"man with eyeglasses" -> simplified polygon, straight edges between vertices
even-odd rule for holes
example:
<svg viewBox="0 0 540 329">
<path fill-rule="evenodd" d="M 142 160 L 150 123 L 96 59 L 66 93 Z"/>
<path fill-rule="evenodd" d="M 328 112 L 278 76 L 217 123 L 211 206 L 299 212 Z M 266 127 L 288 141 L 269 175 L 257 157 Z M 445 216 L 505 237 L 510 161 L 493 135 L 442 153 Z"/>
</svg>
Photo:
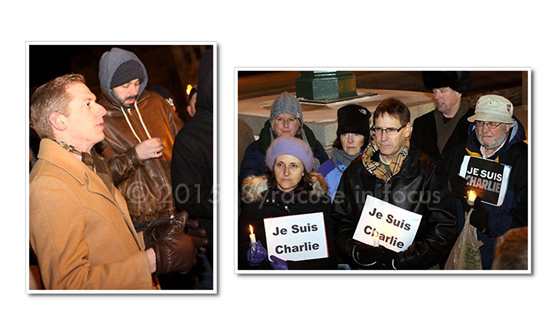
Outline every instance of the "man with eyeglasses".
<svg viewBox="0 0 540 329">
<path fill-rule="evenodd" d="M 469 137 L 466 145 L 443 157 L 442 161 L 449 175 L 452 182 L 458 214 L 458 222 L 459 232 L 464 227 L 465 215 L 470 209 L 465 197 L 467 190 L 476 187 L 480 187 L 479 195 L 482 191 L 487 189 L 487 184 L 481 186 L 470 179 L 466 180 L 459 175 L 465 159 L 474 158 L 481 158 L 505 165 L 509 171 L 507 178 L 501 178 L 501 186 L 507 186 L 497 191 L 504 194 L 500 199 L 499 203 L 488 202 L 479 196 L 475 199 L 469 223 L 477 228 L 478 239 L 484 243 L 479 249 L 481 254 L 483 269 L 492 269 L 495 241 L 497 237 L 502 235 L 512 228 L 528 226 L 528 146 L 524 141 L 525 137 L 523 125 L 513 116 L 513 104 L 506 98 L 496 95 L 486 95 L 479 98 L 477 102 L 474 115 L 469 117 L 468 121 L 474 124 L 474 130 Z"/>
<path fill-rule="evenodd" d="M 332 218 L 335 222 L 334 229 L 336 237 L 336 244 L 342 259 L 355 269 L 423 269 L 438 268 L 438 264 L 450 250 L 457 236 L 455 206 L 452 200 L 452 194 L 448 180 L 432 159 L 411 146 L 409 141 L 412 130 L 409 109 L 401 101 L 391 98 L 385 100 L 378 106 L 373 115 L 372 140 L 365 149 L 363 156 L 357 158 L 344 172 L 336 194 L 344 197 L 335 199 L 332 209 Z M 400 208 L 422 215 L 418 230 L 411 245 L 403 251 L 396 252 L 381 246 L 371 246 L 353 239 L 360 218 L 364 210 L 364 204 L 368 195 Z"/>
<path fill-rule="evenodd" d="M 413 126 L 413 133 L 411 139 L 412 144 L 426 154 L 436 160 L 443 154 L 450 151 L 467 140 L 470 123 L 466 120 L 475 112 L 464 98 L 468 94 L 471 84 L 470 72 L 464 71 L 423 71 L 422 75 L 424 86 L 433 93 L 433 98 L 436 108 L 429 112 L 415 119 Z"/>
</svg>

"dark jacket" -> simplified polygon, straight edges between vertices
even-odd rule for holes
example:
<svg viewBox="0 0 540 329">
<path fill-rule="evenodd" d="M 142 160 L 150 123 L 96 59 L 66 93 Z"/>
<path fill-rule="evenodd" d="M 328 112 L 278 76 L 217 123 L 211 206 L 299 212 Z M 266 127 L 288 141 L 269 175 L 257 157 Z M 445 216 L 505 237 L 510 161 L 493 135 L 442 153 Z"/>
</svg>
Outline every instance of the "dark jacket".
<svg viewBox="0 0 540 329">
<path fill-rule="evenodd" d="M 241 190 L 242 180 L 250 175 L 260 176 L 268 174 L 265 161 L 266 156 L 266 152 L 273 139 L 269 120 L 267 120 L 261 130 L 259 140 L 254 141 L 246 148 L 239 172 L 239 186 Z M 310 146 L 316 160 L 315 170 L 329 158 L 321 143 L 317 140 L 312 130 L 305 125 L 303 127 L 305 139 L 302 137 Z"/>
<path fill-rule="evenodd" d="M 186 210 L 191 217 L 213 219 L 212 191 L 213 187 L 213 155 L 214 141 L 213 136 L 214 132 L 213 121 L 213 74 L 212 49 L 203 54 L 200 65 L 198 90 L 195 115 L 175 137 L 171 167 L 172 184 L 175 197 L 176 206 L 178 210 Z"/>
<path fill-rule="evenodd" d="M 213 155 L 214 145 L 213 106 L 213 53 L 211 49 L 204 53 L 199 66 L 199 80 L 195 115 L 175 137 L 171 166 L 172 188 L 177 211 L 186 210 L 192 218 L 197 218 L 201 226 L 205 228 L 209 241 L 206 247 L 207 251 L 206 255 L 211 263 L 213 259 L 213 233 L 214 225 L 213 210 L 214 206 L 213 197 L 213 176 L 214 164 Z"/>
<path fill-rule="evenodd" d="M 441 153 L 438 148 L 437 143 L 438 133 L 436 127 L 434 114 L 437 109 L 436 109 L 415 119 L 413 125 L 413 130 L 411 138 L 411 144 L 418 148 L 421 151 L 431 157 L 435 160 L 439 160 Z M 443 149 L 442 154 L 447 153 L 466 142 L 468 137 L 470 122 L 466 119 L 474 114 L 474 109 L 470 108 L 459 120 L 453 132 L 449 138 Z"/>
<path fill-rule="evenodd" d="M 354 243 L 350 243 L 353 236 L 363 209 L 365 198 L 369 195 L 423 216 L 413 242 L 408 249 L 394 255 L 395 268 L 400 269 L 427 269 L 436 265 L 450 252 L 457 235 L 457 229 L 455 207 L 451 199 L 452 192 L 447 178 L 431 159 L 413 148 L 411 148 L 402 165 L 402 169 L 386 183 L 373 175 L 365 169 L 361 156 L 353 161 L 343 174 L 332 208 L 331 214 L 335 227 L 336 246 L 342 257 L 347 260 L 351 266 L 356 266 L 355 261 L 350 257 Z M 374 153 L 373 158 L 378 158 L 378 153 Z M 344 196 L 338 199 L 338 193 Z"/>
<path fill-rule="evenodd" d="M 503 164 L 511 166 L 511 170 L 506 193 L 503 204 L 499 207 L 484 203 L 482 204 L 489 214 L 489 227 L 485 235 L 477 230 L 477 238 L 484 243 L 480 248 L 483 269 L 491 269 L 493 260 L 495 241 L 497 237 L 506 233 L 509 229 L 517 227 L 528 226 L 528 146 L 524 141 L 524 129 L 520 122 L 515 119 L 516 124 L 512 129 L 508 139 L 503 147 L 489 158 Z M 466 144 L 453 152 L 443 157 L 442 162 L 450 177 L 459 174 L 460 169 L 464 156 L 469 155 L 467 149 L 476 154 L 480 154 L 480 144 L 473 130 Z M 462 229 L 465 221 L 465 199 L 456 197 L 459 233 Z"/>
<path fill-rule="evenodd" d="M 102 92 L 98 102 L 108 111 L 104 118 L 105 128 L 104 132 L 106 137 L 104 141 L 96 145 L 96 149 L 109 163 L 114 183 L 121 192 L 127 202 L 130 214 L 136 226 L 155 219 L 174 215 L 175 208 L 170 178 L 170 167 L 174 138 L 182 126 L 182 122 L 178 119 L 169 103 L 157 93 L 144 90 L 148 79 L 143 64 L 131 53 L 114 47 L 115 56 L 104 57 L 100 62 L 100 70 L 99 74 Z M 137 60 L 143 68 L 145 78 L 141 82 L 138 98 L 136 103 L 139 113 L 134 109 L 123 109 L 121 105 L 112 94 L 109 86 L 113 75 L 121 64 L 129 60 Z M 140 161 L 134 148 L 139 144 L 139 139 L 143 141 L 149 138 L 145 132 L 144 125 L 148 131 L 151 137 L 159 137 L 163 144 L 163 155 L 159 158 Z M 132 130 L 125 117 L 124 112 L 131 124 Z"/>
<path fill-rule="evenodd" d="M 264 248 L 267 249 L 267 244 L 263 218 L 322 212 L 324 216 L 329 258 L 301 261 L 287 261 L 288 268 L 292 270 L 301 269 L 337 269 L 337 262 L 332 233 L 332 224 L 329 214 L 331 200 L 326 194 L 326 183 L 320 174 L 310 174 L 313 180 L 311 190 L 306 193 L 279 193 L 277 189 L 271 188 L 267 176 L 251 176 L 247 178 L 242 199 L 243 204 L 238 223 L 238 266 L 240 270 L 255 269 L 272 269 L 267 259 L 256 268 L 248 264 L 246 256 L 250 241 L 248 228 L 251 224 L 257 234 L 257 240 L 260 240 Z"/>
</svg>

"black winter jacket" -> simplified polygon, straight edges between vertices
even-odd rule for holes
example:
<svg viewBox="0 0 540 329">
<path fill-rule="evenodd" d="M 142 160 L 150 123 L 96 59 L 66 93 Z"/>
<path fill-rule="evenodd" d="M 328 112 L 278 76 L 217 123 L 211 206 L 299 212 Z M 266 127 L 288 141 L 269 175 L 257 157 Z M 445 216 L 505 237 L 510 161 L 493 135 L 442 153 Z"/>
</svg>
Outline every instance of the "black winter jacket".
<svg viewBox="0 0 540 329">
<path fill-rule="evenodd" d="M 238 268 L 242 270 L 256 269 L 263 270 L 271 270 L 270 262 L 266 260 L 255 268 L 248 263 L 246 255 L 250 244 L 248 226 L 252 225 L 258 241 L 259 239 L 266 250 L 267 244 L 264 223 L 265 218 L 322 212 L 324 216 L 329 258 L 301 261 L 287 261 L 287 265 L 290 270 L 305 269 L 313 269 L 328 270 L 337 269 L 336 251 L 333 243 L 332 226 L 329 214 L 331 201 L 325 190 L 326 185 L 323 177 L 319 174 L 310 174 L 314 181 L 312 188 L 308 193 L 286 193 L 293 198 L 285 202 L 280 198 L 281 194 L 270 186 L 267 176 L 249 176 L 245 181 L 242 200 L 242 209 L 239 217 L 238 228 Z"/>
<path fill-rule="evenodd" d="M 434 112 L 438 110 L 436 109 L 415 119 L 413 125 L 413 132 L 411 138 L 411 143 L 420 150 L 437 161 L 441 157 L 437 144 L 438 133 L 436 127 Z M 442 154 L 450 152 L 458 146 L 466 142 L 469 135 L 469 130 L 470 122 L 466 119 L 474 114 L 474 109 L 470 108 L 459 120 L 452 134 L 445 145 Z"/>
<path fill-rule="evenodd" d="M 413 242 L 407 250 L 399 253 L 393 252 L 394 266 L 398 269 L 428 269 L 438 264 L 450 251 L 457 236 L 456 212 L 448 179 L 429 157 L 412 148 L 403 162 L 402 169 L 387 182 L 377 178 L 364 168 L 361 157 L 354 160 L 344 173 L 335 197 L 331 214 L 335 228 L 336 246 L 342 258 L 347 259 L 352 268 L 357 265 L 351 256 L 353 246 L 360 243 L 352 239 L 364 206 L 364 202 L 368 195 L 372 196 L 404 209 L 414 212 L 423 216 Z M 381 269 L 380 264 L 375 264 L 369 269 Z M 378 159 L 378 152 L 372 158 Z"/>
</svg>

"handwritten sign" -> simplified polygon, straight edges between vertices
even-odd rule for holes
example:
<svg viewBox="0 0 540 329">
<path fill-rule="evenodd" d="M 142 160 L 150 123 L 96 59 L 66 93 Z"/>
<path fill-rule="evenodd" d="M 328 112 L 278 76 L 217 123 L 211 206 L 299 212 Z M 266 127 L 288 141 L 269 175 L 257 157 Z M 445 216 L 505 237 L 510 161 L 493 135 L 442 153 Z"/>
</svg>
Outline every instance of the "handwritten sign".
<svg viewBox="0 0 540 329">
<path fill-rule="evenodd" d="M 324 222 L 324 217 L 322 213 L 312 213 L 308 214 L 287 216 L 270 218 L 265 218 L 264 222 L 266 234 L 268 258 L 273 255 L 284 260 L 293 260 L 297 261 L 324 258 L 328 257 L 326 234 Z"/>
<path fill-rule="evenodd" d="M 502 205 L 506 193 L 511 167 L 507 165 L 501 164 L 491 160 L 468 156 L 465 156 L 461 166 L 459 174 L 467 180 L 467 185 L 476 192 L 478 196 L 485 202 L 497 206 Z"/>
<path fill-rule="evenodd" d="M 413 242 L 421 220 L 422 216 L 413 212 L 406 210 L 376 198 L 368 195 L 356 229 L 352 239 L 373 246 L 375 240 L 380 245 L 388 249 L 398 252 L 406 250 Z"/>
</svg>

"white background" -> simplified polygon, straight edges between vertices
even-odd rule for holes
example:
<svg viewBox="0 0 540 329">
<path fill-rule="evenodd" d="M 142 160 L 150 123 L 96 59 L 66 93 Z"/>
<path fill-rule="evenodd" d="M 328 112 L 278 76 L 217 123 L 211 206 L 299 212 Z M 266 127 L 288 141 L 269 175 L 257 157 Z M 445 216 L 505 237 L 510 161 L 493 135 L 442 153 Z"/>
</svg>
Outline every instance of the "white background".
<svg viewBox="0 0 540 329">
<path fill-rule="evenodd" d="M 532 67 L 534 74 L 539 65 L 538 12 L 531 1 L 328 1 L 315 2 L 301 1 L 154 1 L 97 1 L 89 2 L 55 1 L 4 3 L 0 22 L 3 38 L 1 54 L 2 130 L 2 218 L 1 297 L 0 328 L 22 327 L 92 328 L 96 326 L 131 328 L 212 328 L 238 325 L 252 328 L 353 326 L 365 328 L 406 326 L 450 328 L 465 326 L 530 327 L 531 320 L 537 320 L 538 307 L 533 299 L 538 292 L 538 276 L 369 275 L 250 276 L 234 274 L 234 227 L 236 201 L 234 197 L 235 147 L 235 67 L 489 67 Z M 25 294 L 25 257 L 28 245 L 25 240 L 26 144 L 25 41 L 214 41 L 218 42 L 219 202 L 219 267 L 218 294 L 213 296 L 171 295 L 163 296 L 103 295 L 81 296 L 29 296 Z M 535 96 L 539 85 L 530 82 Z"/>
</svg>

